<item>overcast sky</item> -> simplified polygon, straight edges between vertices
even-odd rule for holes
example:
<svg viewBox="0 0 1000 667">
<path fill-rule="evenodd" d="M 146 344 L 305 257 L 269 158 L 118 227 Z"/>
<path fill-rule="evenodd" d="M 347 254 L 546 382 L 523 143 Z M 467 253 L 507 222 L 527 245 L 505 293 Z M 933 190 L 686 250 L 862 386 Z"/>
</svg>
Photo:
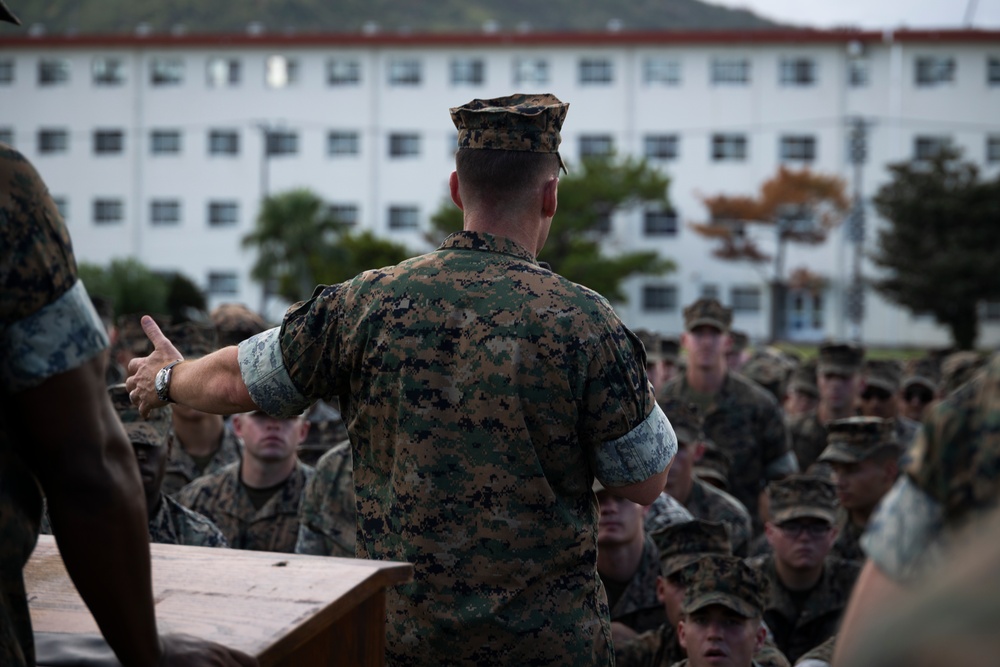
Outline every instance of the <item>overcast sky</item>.
<svg viewBox="0 0 1000 667">
<path fill-rule="evenodd" d="M 1000 0 L 709 0 L 716 4 L 747 8 L 766 17 L 785 22 L 823 28 L 851 25 L 867 29 L 880 29 L 904 26 L 912 28 L 956 28 L 967 27 L 966 14 L 971 11 L 971 25 L 977 28 L 1000 29 Z"/>
</svg>

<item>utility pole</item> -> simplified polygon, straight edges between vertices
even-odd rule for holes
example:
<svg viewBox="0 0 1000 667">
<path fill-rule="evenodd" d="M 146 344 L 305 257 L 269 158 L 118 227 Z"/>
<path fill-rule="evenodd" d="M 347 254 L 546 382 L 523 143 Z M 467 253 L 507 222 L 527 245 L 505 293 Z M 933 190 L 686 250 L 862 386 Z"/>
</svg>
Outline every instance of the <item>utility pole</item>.
<svg viewBox="0 0 1000 667">
<path fill-rule="evenodd" d="M 867 139 L 868 124 L 863 117 L 856 116 L 850 119 L 848 158 L 853 167 L 853 202 L 848 221 L 847 232 L 848 240 L 854 244 L 854 250 L 852 270 L 852 281 L 846 292 L 846 315 L 850 325 L 850 339 L 856 342 L 861 342 L 861 327 L 864 317 L 865 303 L 865 292 L 862 277 L 862 266 L 865 231 L 865 210 L 862 189 L 863 166 L 867 159 Z"/>
<path fill-rule="evenodd" d="M 260 177 L 260 196 L 259 213 L 263 211 L 264 204 L 269 195 L 269 165 L 271 136 L 272 126 L 266 121 L 259 121 L 254 125 L 262 132 L 262 147 Z M 262 284 L 261 303 L 259 311 L 267 320 L 267 308 L 270 296 L 270 281 L 266 280 Z"/>
</svg>

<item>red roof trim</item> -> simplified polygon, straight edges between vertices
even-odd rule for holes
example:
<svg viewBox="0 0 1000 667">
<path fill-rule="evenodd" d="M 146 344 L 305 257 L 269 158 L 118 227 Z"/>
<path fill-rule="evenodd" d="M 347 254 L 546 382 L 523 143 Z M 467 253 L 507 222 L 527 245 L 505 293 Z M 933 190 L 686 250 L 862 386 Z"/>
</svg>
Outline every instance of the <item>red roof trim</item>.
<svg viewBox="0 0 1000 667">
<path fill-rule="evenodd" d="M 0 48 L 48 47 L 56 48 L 111 47 L 133 48 L 145 46 L 160 48 L 214 47 L 309 47 L 313 46 L 368 47 L 525 46 L 557 47 L 564 46 L 649 46 L 739 44 L 810 44 L 841 43 L 854 40 L 865 42 L 897 41 L 904 42 L 1000 42 L 1000 30 L 905 30 L 891 31 L 775 29 L 771 30 L 664 31 L 636 31 L 581 33 L 491 33 L 417 34 L 377 33 L 370 35 L 354 33 L 320 33 L 204 34 L 200 33 L 177 35 L 154 33 L 144 36 L 129 34 L 101 35 L 47 35 L 32 37 L 22 31 L 18 33 L 0 32 Z"/>
</svg>

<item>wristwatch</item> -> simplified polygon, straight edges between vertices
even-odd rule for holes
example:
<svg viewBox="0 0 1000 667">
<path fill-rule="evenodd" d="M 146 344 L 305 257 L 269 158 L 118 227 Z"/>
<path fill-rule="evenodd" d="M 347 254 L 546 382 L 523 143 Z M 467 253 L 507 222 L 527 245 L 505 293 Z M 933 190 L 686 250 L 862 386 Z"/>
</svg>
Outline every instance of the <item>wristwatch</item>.
<svg viewBox="0 0 1000 667">
<path fill-rule="evenodd" d="M 154 385 L 157 397 L 161 401 L 166 403 L 173 402 L 170 397 L 170 385 L 172 374 L 172 368 L 184 359 L 179 359 L 172 362 L 160 370 L 156 375 Z"/>
</svg>

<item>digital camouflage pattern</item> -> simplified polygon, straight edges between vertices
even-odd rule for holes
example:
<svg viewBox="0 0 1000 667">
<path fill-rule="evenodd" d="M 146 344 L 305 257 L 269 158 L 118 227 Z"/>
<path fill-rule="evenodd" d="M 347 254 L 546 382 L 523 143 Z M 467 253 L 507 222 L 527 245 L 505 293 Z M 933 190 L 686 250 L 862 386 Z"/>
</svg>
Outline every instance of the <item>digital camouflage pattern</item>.
<svg viewBox="0 0 1000 667">
<path fill-rule="evenodd" d="M 686 652 L 680 645 L 675 627 L 666 623 L 654 630 L 643 633 L 631 641 L 615 648 L 615 667 L 667 667 L 688 664 Z M 754 655 L 752 664 L 761 667 L 790 667 L 790 663 L 775 645 L 772 636 L 768 634 L 762 647 Z"/>
<path fill-rule="evenodd" d="M 205 467 L 201 469 L 193 458 L 184 448 L 184 443 L 172 431 L 173 445 L 169 454 L 162 486 L 162 491 L 171 497 L 175 498 L 180 490 L 187 485 L 204 476 L 217 474 L 231 464 L 240 462 L 242 458 L 242 445 L 231 429 L 230 425 L 226 425 L 218 447 Z"/>
<path fill-rule="evenodd" d="M 830 481 L 824 478 L 811 475 L 792 475 L 782 480 L 771 482 L 767 488 L 770 512 L 770 523 L 778 525 L 794 519 L 808 517 L 822 519 L 833 525 L 839 505 L 836 494 L 836 486 Z"/>
<path fill-rule="evenodd" d="M 663 603 L 658 600 L 656 589 L 656 580 L 660 573 L 658 549 L 649 535 L 645 535 L 641 557 L 638 567 L 619 598 L 611 609 L 611 620 L 623 624 L 639 633 L 657 628 L 667 620 Z"/>
<path fill-rule="evenodd" d="M 818 348 L 818 355 L 817 374 L 823 374 L 827 373 L 847 376 L 860 372 L 865 352 L 863 347 L 852 343 L 825 342 Z"/>
<path fill-rule="evenodd" d="M 597 501 L 591 489 L 594 476 L 609 486 L 623 486 L 662 471 L 676 452 L 676 439 L 652 394 L 639 341 L 621 322 L 603 297 L 538 266 L 532 254 L 508 239 L 474 231 L 450 235 L 437 251 L 361 275 L 345 284 L 318 289 L 311 300 L 290 308 L 279 333 L 266 332 L 240 345 L 242 374 L 255 403 L 273 415 L 299 411 L 313 399 L 339 397 L 352 444 L 359 517 L 358 556 L 412 562 L 416 579 L 387 592 L 387 658 L 390 665 L 437 665 L 445 654 L 456 663 L 489 663 L 502 654 L 511 665 L 590 665 L 611 663 L 607 602 L 596 571 Z"/>
<path fill-rule="evenodd" d="M 815 361 L 811 361 L 797 366 L 792 372 L 789 378 L 787 388 L 789 392 L 795 391 L 800 392 L 815 398 L 819 398 L 819 393 L 817 381 L 817 365 Z"/>
<path fill-rule="evenodd" d="M 304 490 L 315 471 L 300 462 L 296 462 L 296 467 L 281 488 L 257 511 L 240 479 L 240 463 L 231 464 L 218 473 L 200 478 L 183 488 L 177 496 L 179 503 L 209 519 L 221 530 L 231 548 L 249 550 L 293 553 L 298 535 L 299 515 Z"/>
<path fill-rule="evenodd" d="M 704 555 L 712 553 L 726 555 L 732 555 L 732 547 L 728 531 L 723 524 L 696 519 L 687 522 L 668 526 L 653 532 L 650 536 L 658 548 L 660 560 L 660 569 L 662 576 L 668 577 L 675 574 Z"/>
<path fill-rule="evenodd" d="M 647 534 L 651 534 L 656 531 L 675 524 L 692 521 L 694 517 L 681 503 L 663 491 L 648 508 L 644 517 L 644 529 Z"/>
<path fill-rule="evenodd" d="M 763 611 L 766 592 L 765 584 L 757 571 L 746 564 L 742 558 L 721 554 L 707 554 L 681 569 L 679 575 L 685 583 L 685 592 L 680 611 L 686 615 L 692 614 L 711 605 L 722 605 L 747 618 L 759 617 Z"/>
<path fill-rule="evenodd" d="M 527 95 L 518 94 L 494 99 L 475 99 L 464 105 L 450 109 L 452 120 L 459 132 L 458 141 L 459 148 L 474 149 L 486 149 L 548 153 L 557 153 L 561 142 L 561 129 L 569 106 L 550 94 Z"/>
<path fill-rule="evenodd" d="M 352 454 L 350 442 L 346 440 L 332 448 L 317 461 L 315 474 L 306 487 L 302 503 L 299 531 L 294 553 L 343 557 L 354 557 L 356 549 L 357 516 Z"/>
<path fill-rule="evenodd" d="M 941 396 L 947 396 L 974 377 L 977 372 L 985 365 L 986 359 L 981 353 L 974 351 L 957 351 L 944 358 L 941 363 L 941 381 L 938 389 Z"/>
<path fill-rule="evenodd" d="M 796 457 L 800 470 L 807 470 L 816 462 L 827 445 L 828 432 L 825 424 L 820 420 L 817 410 L 812 410 L 789 418 L 787 426 L 792 448 Z"/>
<path fill-rule="evenodd" d="M 828 444 L 818 459 L 824 462 L 855 463 L 862 461 L 878 452 L 889 449 L 901 454 L 901 449 L 897 436 L 896 420 L 857 416 L 831 422 L 828 427 Z"/>
<path fill-rule="evenodd" d="M 188 321 L 181 323 L 163 326 L 162 330 L 165 335 L 182 355 L 186 359 L 199 358 L 207 355 L 218 349 L 218 334 L 213 324 Z"/>
<path fill-rule="evenodd" d="M 721 388 L 705 411 L 703 419 L 705 435 L 730 458 L 731 464 L 727 491 L 746 507 L 752 517 L 756 516 L 759 494 L 767 480 L 779 478 L 797 470 L 796 462 L 790 452 L 784 420 L 775 398 L 751 381 L 737 374 L 728 372 Z M 661 395 L 661 400 L 673 398 L 691 401 L 693 393 L 685 375 L 681 374 L 666 385 Z"/>
<path fill-rule="evenodd" d="M 984 515 L 997 506 L 1000 495 L 1000 355 L 993 354 L 983 371 L 943 400 L 931 406 L 926 414 L 923 426 L 911 450 L 912 460 L 909 468 L 886 497 L 872 518 L 862 544 L 866 552 L 886 574 L 897 580 L 905 580 L 917 575 L 937 561 L 956 532 L 975 519 Z"/>
<path fill-rule="evenodd" d="M 19 152 L 0 142 L 0 395 L 5 409 L 0 410 L 0 665 L 15 667 L 34 664 L 34 646 L 22 571 L 36 542 L 43 503 L 35 479 L 17 452 L 26 444 L 16 442 L 7 398 L 48 378 L 72 370 L 101 353 L 109 345 L 105 330 L 82 284 L 77 280 L 76 267 L 69 236 L 55 205 L 38 173 Z"/>
<path fill-rule="evenodd" d="M 750 542 L 753 536 L 753 530 L 751 517 L 746 507 L 731 495 L 695 477 L 689 495 L 684 505 L 695 518 L 724 524 L 728 530 L 732 541 L 732 551 L 734 555 L 744 557 L 748 555 Z"/>
<path fill-rule="evenodd" d="M 850 518 L 847 512 L 841 508 L 838 512 L 836 523 L 839 532 L 831 549 L 830 554 L 842 560 L 853 561 L 860 565 L 864 563 L 866 557 L 860 542 L 861 538 L 864 533 L 866 526 L 855 524 Z"/>
<path fill-rule="evenodd" d="M 902 365 L 898 360 L 869 359 L 864 362 L 862 375 L 865 385 L 875 387 L 883 390 L 894 396 L 900 390 L 902 381 Z"/>
<path fill-rule="evenodd" d="M 704 325 L 713 327 L 723 332 L 728 332 L 731 326 L 733 314 L 732 309 L 724 306 L 716 299 L 709 299 L 701 298 L 683 309 L 683 313 L 685 330 L 690 331 L 697 327 Z"/>
<path fill-rule="evenodd" d="M 261 316 L 244 305 L 237 303 L 224 303 L 216 307 L 210 314 L 210 318 L 216 329 L 219 348 L 234 345 L 248 338 L 270 328 Z"/>
<path fill-rule="evenodd" d="M 791 594 L 783 585 L 778 576 L 773 555 L 752 559 L 748 562 L 761 576 L 767 592 L 764 608 L 764 620 L 774 636 L 776 645 L 791 662 L 796 662 L 803 654 L 822 643 L 838 631 L 840 621 L 860 569 L 860 564 L 828 556 L 824 562 L 823 573 L 819 582 L 809 593 L 798 608 Z"/>
<path fill-rule="evenodd" d="M 118 384 L 108 387 L 109 397 L 131 443 L 138 443 L 156 447 L 161 447 L 167 444 L 171 427 L 171 409 L 169 405 L 151 411 L 148 418 L 143 418 L 137 407 L 131 403 L 128 390 L 124 384 Z"/>
<path fill-rule="evenodd" d="M 183 506 L 166 495 L 161 493 L 159 506 L 155 515 L 149 522 L 150 543 L 192 546 L 229 548 L 228 542 L 219 528 L 206 517 Z"/>
<path fill-rule="evenodd" d="M 767 391 L 779 401 L 783 399 L 785 391 L 785 383 L 790 370 L 784 360 L 766 351 L 756 352 L 744 365 L 740 371 L 743 376 L 753 381 Z"/>
<path fill-rule="evenodd" d="M 697 406 L 691 402 L 676 398 L 666 398 L 659 401 L 660 406 L 669 419 L 673 428 L 679 444 L 694 444 L 705 441 L 705 436 L 703 426 L 703 420 Z"/>
<path fill-rule="evenodd" d="M 920 385 L 925 387 L 933 393 L 937 392 L 940 381 L 940 365 L 935 359 L 928 357 L 910 359 L 904 364 L 902 386 L 904 390 L 911 385 Z"/>
</svg>

